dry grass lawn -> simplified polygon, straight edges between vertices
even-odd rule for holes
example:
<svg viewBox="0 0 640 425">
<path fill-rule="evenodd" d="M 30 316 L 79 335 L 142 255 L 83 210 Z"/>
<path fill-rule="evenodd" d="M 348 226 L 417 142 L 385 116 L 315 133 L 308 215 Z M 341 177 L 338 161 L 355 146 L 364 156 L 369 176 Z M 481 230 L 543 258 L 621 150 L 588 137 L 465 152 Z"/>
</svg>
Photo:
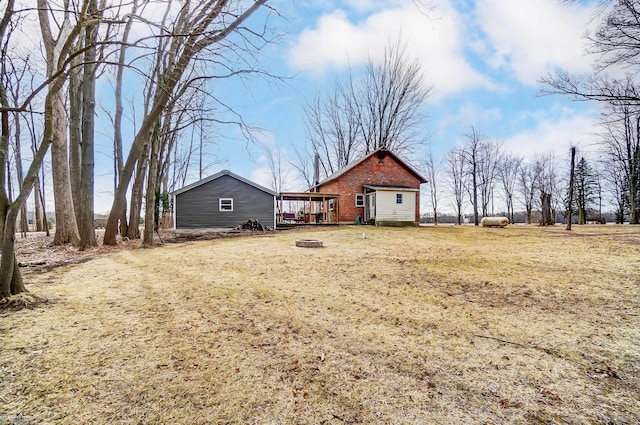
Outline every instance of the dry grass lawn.
<svg viewBox="0 0 640 425">
<path fill-rule="evenodd" d="M 0 313 L 0 424 L 400 424 L 640 424 L 640 229 L 632 226 L 575 226 L 573 232 L 524 226 L 493 229 L 466 227 L 426 227 L 407 229 L 348 227 L 166 245 L 160 248 L 115 252 L 86 263 L 66 266 L 26 277 L 30 291 L 50 300 L 36 309 Z M 324 249 L 295 248 L 295 239 L 323 239 Z"/>
</svg>

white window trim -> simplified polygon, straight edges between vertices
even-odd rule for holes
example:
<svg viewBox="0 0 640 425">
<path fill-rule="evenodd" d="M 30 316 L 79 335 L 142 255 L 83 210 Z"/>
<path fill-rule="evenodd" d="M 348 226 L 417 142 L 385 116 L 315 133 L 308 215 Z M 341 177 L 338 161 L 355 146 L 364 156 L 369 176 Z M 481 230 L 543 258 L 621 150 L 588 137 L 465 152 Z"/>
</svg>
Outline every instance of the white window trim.
<svg viewBox="0 0 640 425">
<path fill-rule="evenodd" d="M 233 198 L 219 198 L 219 211 L 222 212 L 232 212 L 233 210 Z M 223 207 L 223 201 L 230 201 L 230 209 L 224 208 Z"/>
<path fill-rule="evenodd" d="M 334 201 L 333 199 L 329 199 L 328 202 L 328 207 L 329 211 L 333 211 L 334 209 Z"/>
<path fill-rule="evenodd" d="M 403 204 L 403 194 L 399 193 L 397 193 L 396 196 L 396 204 Z"/>
<path fill-rule="evenodd" d="M 355 204 L 356 208 L 363 208 L 365 205 L 365 194 L 355 194 Z M 358 201 L 360 198 L 361 202 L 359 203 Z"/>
</svg>

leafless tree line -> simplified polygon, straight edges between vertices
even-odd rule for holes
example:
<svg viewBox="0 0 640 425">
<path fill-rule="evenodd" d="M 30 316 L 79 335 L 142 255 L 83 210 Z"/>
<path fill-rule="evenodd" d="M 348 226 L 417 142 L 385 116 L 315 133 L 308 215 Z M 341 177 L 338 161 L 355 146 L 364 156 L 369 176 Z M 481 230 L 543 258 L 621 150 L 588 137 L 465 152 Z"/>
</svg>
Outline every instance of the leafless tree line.
<svg viewBox="0 0 640 425">
<path fill-rule="evenodd" d="M 15 257 L 14 238 L 18 217 L 23 232 L 27 226 L 26 201 L 34 188 L 36 230 L 48 230 L 41 174 L 46 155 L 50 153 L 55 205 L 55 243 L 76 245 L 82 248 L 96 245 L 94 225 L 95 119 L 100 113 L 113 123 L 114 181 L 114 198 L 104 237 L 104 244 L 116 244 L 116 235 L 142 237 L 145 244 L 152 244 L 160 194 L 183 182 L 190 166 L 206 167 L 191 156 L 202 156 L 202 137 L 195 145 L 188 135 L 193 125 L 235 125 L 247 138 L 252 137 L 248 127 L 234 109 L 214 96 L 212 88 L 217 79 L 253 75 L 268 75 L 256 66 L 259 52 L 272 38 L 268 19 L 276 13 L 264 0 L 176 0 L 159 3 L 146 0 L 38 0 L 35 5 L 17 0 L 8 0 L 2 4 L 0 23 L 0 115 L 1 119 L 0 160 L 0 194 L 2 249 L 0 264 L 0 299 L 25 291 Z M 96 83 L 114 85 L 113 107 L 100 105 L 95 93 Z M 27 40 L 44 51 L 43 62 L 21 46 Z M 145 213 L 145 233 L 139 236 L 138 224 L 143 209 Z M 25 140 L 30 142 L 32 156 L 30 160 L 23 155 Z M 131 98 L 124 96 L 134 85 L 137 89 Z M 257 20 L 248 20 L 262 10 Z"/>
<path fill-rule="evenodd" d="M 544 94 L 558 94 L 567 95 L 576 100 L 596 102 L 602 105 L 601 123 L 605 130 L 602 136 L 601 149 L 606 158 L 606 163 L 603 167 L 602 180 L 609 184 L 615 194 L 616 213 L 620 221 L 627 213 L 631 224 L 640 224 L 640 90 L 637 79 L 640 68 L 640 4 L 634 0 L 607 0 L 602 2 L 598 11 L 601 24 L 594 33 L 586 35 L 588 43 L 588 52 L 594 56 L 594 73 L 590 75 L 577 76 L 562 72 L 542 78 Z"/>
<path fill-rule="evenodd" d="M 609 163 L 590 158 L 587 153 L 578 149 L 576 165 L 572 167 L 568 151 L 566 158 L 550 153 L 541 153 L 528 158 L 510 153 L 501 142 L 489 140 L 473 126 L 466 135 L 466 142 L 454 148 L 438 159 L 430 151 L 422 164 L 421 169 L 428 181 L 425 188 L 428 211 L 436 225 L 440 217 L 454 212 L 457 224 L 463 224 L 467 215 L 471 216 L 474 224 L 478 225 L 480 217 L 504 215 L 513 223 L 518 221 L 517 216 L 523 215 L 522 222 L 529 224 L 554 225 L 557 215 L 563 215 L 565 220 L 570 219 L 570 212 L 577 212 L 575 223 L 585 224 L 589 221 L 604 221 L 603 206 L 614 206 L 615 221 L 621 223 L 629 218 L 629 210 L 621 210 L 619 184 L 607 178 L 616 175 L 621 178 L 615 171 L 607 169 Z M 574 181 L 570 182 L 571 170 L 574 170 Z"/>
<path fill-rule="evenodd" d="M 563 189 L 563 176 L 560 162 L 553 154 L 543 154 L 529 159 L 509 153 L 499 141 L 488 139 L 473 126 L 465 136 L 466 142 L 437 159 L 430 151 L 422 165 L 422 170 L 428 181 L 425 188 L 430 210 L 436 224 L 439 216 L 444 211 L 454 211 L 458 224 L 463 224 L 466 210 L 471 209 L 474 224 L 478 226 L 480 217 L 504 214 L 514 223 L 516 209 L 526 211 L 526 222 L 530 224 L 535 221 L 533 216 L 536 209 L 540 211 L 543 219 L 539 220 L 539 224 L 551 224 L 556 211 L 562 211 L 565 199 Z"/>
</svg>

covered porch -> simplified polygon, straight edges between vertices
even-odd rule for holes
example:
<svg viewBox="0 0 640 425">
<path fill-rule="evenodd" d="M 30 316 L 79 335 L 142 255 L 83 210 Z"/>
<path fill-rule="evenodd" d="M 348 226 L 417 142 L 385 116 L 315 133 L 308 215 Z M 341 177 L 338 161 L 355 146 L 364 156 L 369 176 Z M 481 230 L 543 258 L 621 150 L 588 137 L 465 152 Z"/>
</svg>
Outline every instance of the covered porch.
<svg viewBox="0 0 640 425">
<path fill-rule="evenodd" d="M 334 193 L 306 192 L 283 192 L 276 196 L 277 210 L 276 217 L 277 227 L 287 227 L 299 225 L 319 225 L 338 224 L 338 212 L 339 205 L 338 201 L 339 195 Z"/>
</svg>

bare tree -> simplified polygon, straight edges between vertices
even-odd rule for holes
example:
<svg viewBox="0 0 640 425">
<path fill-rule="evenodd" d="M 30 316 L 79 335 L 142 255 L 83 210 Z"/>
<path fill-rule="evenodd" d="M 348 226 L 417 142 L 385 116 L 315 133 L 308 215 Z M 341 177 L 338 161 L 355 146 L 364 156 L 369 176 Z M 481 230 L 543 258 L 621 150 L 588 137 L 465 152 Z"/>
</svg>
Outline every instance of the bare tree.
<svg viewBox="0 0 640 425">
<path fill-rule="evenodd" d="M 248 18 L 265 4 L 267 0 L 258 0 L 250 2 L 246 5 L 241 0 L 221 3 L 214 0 L 205 0 L 182 8 L 174 22 L 172 29 L 168 28 L 166 34 L 186 34 L 179 37 L 173 37 L 169 47 L 171 54 L 167 59 L 165 70 L 158 78 L 158 85 L 161 89 L 157 91 L 150 108 L 138 130 L 122 170 L 104 235 L 104 244 L 115 245 L 119 217 L 125 202 L 125 196 L 136 165 L 145 146 L 150 144 L 150 137 L 161 115 L 172 97 L 177 95 L 176 89 L 194 60 L 200 57 L 207 49 L 224 48 L 224 43 L 230 35 L 245 33 L 247 37 L 260 36 L 260 34 L 242 26 Z M 230 70 L 230 76 L 240 71 Z"/>
<path fill-rule="evenodd" d="M 411 153 L 416 145 L 425 142 L 425 137 L 417 129 L 424 123 L 426 116 L 423 108 L 426 100 L 431 94 L 433 88 L 425 84 L 420 62 L 416 60 L 410 61 L 406 45 L 399 38 L 395 43 L 390 42 L 385 49 L 382 63 L 376 63 L 371 57 L 367 63 L 364 78 L 355 100 L 358 106 L 365 153 L 369 153 L 381 147 L 400 153 Z"/>
<path fill-rule="evenodd" d="M 60 104 L 60 93 L 66 80 L 66 75 L 71 59 L 71 47 L 81 34 L 83 28 L 93 17 L 87 14 L 88 4 L 86 0 L 75 14 L 76 20 L 74 24 L 63 24 L 64 32 L 59 38 L 53 62 L 48 63 L 47 79 L 23 98 L 19 104 L 13 105 L 9 103 L 4 86 L 5 78 L 0 78 L 0 163 L 5 163 L 9 133 L 8 120 L 10 112 L 23 112 L 30 108 L 33 100 L 39 93 L 46 92 L 43 117 L 44 121 L 42 140 L 26 173 L 18 194 L 13 201 L 9 202 L 6 191 L 6 177 L 3 168 L 0 174 L 0 208 L 3 212 L 1 222 L 2 226 L 2 255 L 0 259 L 0 298 L 5 298 L 25 290 L 16 260 L 14 240 L 16 221 L 19 212 L 33 186 L 45 155 L 53 140 L 64 131 L 60 121 L 64 118 Z M 11 35 L 12 26 L 20 16 L 13 10 L 14 0 L 9 0 L 6 4 L 0 24 L 0 40 L 2 45 Z M 7 56 L 3 53 L 0 57 L 3 63 L 0 69 L 6 73 L 5 61 Z M 46 7 L 38 13 L 47 13 L 46 3 L 38 3 Z M 47 30 L 46 23 L 43 29 Z M 47 35 L 49 41 L 53 40 Z"/>
<path fill-rule="evenodd" d="M 28 58 L 22 61 L 18 58 L 14 59 L 5 53 L 2 64 L 6 69 L 2 74 L 6 93 L 12 103 L 17 104 L 26 88 L 24 85 L 30 71 L 28 63 Z M 13 148 L 14 158 L 13 165 L 14 163 L 18 185 L 20 185 L 24 178 L 22 154 L 22 139 L 23 135 L 22 128 L 22 118 L 20 112 L 16 111 L 11 114 L 13 129 L 12 127 L 14 143 L 10 146 Z M 26 234 L 29 230 L 27 212 L 27 206 L 25 202 L 20 210 L 20 230 L 22 237 L 26 237 Z M 0 47 L 6 53 L 8 45 Z M 9 157 L 7 157 L 7 166 L 10 166 Z"/>
<path fill-rule="evenodd" d="M 48 237 L 50 236 L 46 208 L 46 202 L 44 190 L 44 167 L 41 167 L 42 179 L 39 173 L 36 173 L 34 184 L 35 224 L 36 231 L 44 231 Z M 32 155 L 35 157 L 38 150 L 38 136 L 36 133 L 36 125 L 34 117 L 34 114 L 29 114 L 25 121 L 30 135 Z"/>
<path fill-rule="evenodd" d="M 546 154 L 538 157 L 534 163 L 534 174 L 535 176 L 534 185 L 539 195 L 540 201 L 540 208 L 541 218 L 539 224 L 543 226 L 553 225 L 555 222 L 554 195 L 557 194 L 558 186 L 557 166 L 555 158 L 552 154 Z"/>
<path fill-rule="evenodd" d="M 532 213 L 534 205 L 534 199 L 536 191 L 535 183 L 536 181 L 536 168 L 529 162 L 523 162 L 520 167 L 518 173 L 518 182 L 521 193 L 524 206 L 525 207 L 527 224 L 532 224 Z"/>
<path fill-rule="evenodd" d="M 608 193 L 610 194 L 609 201 L 615 208 L 614 212 L 616 224 L 623 224 L 625 221 L 625 216 L 627 209 L 627 199 L 628 199 L 626 179 L 623 163 L 610 161 L 606 158 L 600 168 L 604 171 L 602 175 L 602 181 L 608 189 Z"/>
<path fill-rule="evenodd" d="M 265 158 L 269 172 L 270 186 L 277 194 L 285 190 L 289 175 L 289 171 L 287 167 L 288 161 L 282 148 L 281 148 L 274 143 L 262 142 L 260 146 Z"/>
<path fill-rule="evenodd" d="M 82 141 L 80 149 L 80 173 L 79 198 L 76 206 L 79 211 L 77 215 L 79 217 L 78 224 L 80 236 L 80 249 L 97 245 L 94 221 L 94 190 L 95 110 L 96 101 L 95 94 L 95 89 L 97 73 L 97 51 L 96 47 L 98 26 L 99 20 L 95 20 L 84 27 L 84 51 L 82 69 Z M 87 9 L 88 15 L 100 17 L 97 0 L 90 0 Z M 101 5 L 104 9 L 104 0 Z"/>
<path fill-rule="evenodd" d="M 464 156 L 465 162 L 465 169 L 470 178 L 468 182 L 471 186 L 467 188 L 471 197 L 471 202 L 473 207 L 474 225 L 479 226 L 478 199 L 478 183 L 482 157 L 483 144 L 484 142 L 483 137 L 472 125 L 470 131 L 465 136 L 467 139 L 467 144 L 461 152 Z"/>
<path fill-rule="evenodd" d="M 460 225 L 463 223 L 463 219 L 462 215 L 465 192 L 465 171 L 466 165 L 465 154 L 461 148 L 457 148 L 450 152 L 447 157 L 447 163 L 449 174 L 449 181 L 454 200 L 454 205 L 457 217 L 457 224 Z"/>
<path fill-rule="evenodd" d="M 615 178 L 619 185 L 617 191 L 624 193 L 629 214 L 629 223 L 634 224 L 640 224 L 640 115 L 634 111 L 632 106 L 623 104 L 619 105 L 611 104 L 602 116 L 601 123 L 607 130 L 602 139 L 602 146 L 608 159 L 608 167 L 622 172 L 621 179 Z"/>
<path fill-rule="evenodd" d="M 498 142 L 484 141 L 481 145 L 478 154 L 477 170 L 478 176 L 478 182 L 482 212 L 482 216 L 488 216 L 489 212 L 489 205 L 493 199 L 494 187 L 499 174 L 503 153 L 502 145 Z M 491 212 L 493 215 L 493 207 Z"/>
<path fill-rule="evenodd" d="M 122 93 L 126 60 L 127 47 L 133 21 L 133 17 L 137 12 L 138 4 L 138 0 L 133 0 L 132 8 L 123 30 L 122 39 L 122 43 L 118 49 L 115 87 L 114 94 L 115 109 L 113 122 L 114 130 L 114 193 L 117 189 L 118 179 L 123 167 L 124 157 L 123 149 L 122 122 L 124 111 Z M 128 234 L 127 207 L 125 198 L 120 216 L 119 229 L 120 234 L 124 236 Z"/>
<path fill-rule="evenodd" d="M 305 106 L 305 121 L 308 140 L 313 152 L 320 155 L 320 163 L 325 177 L 344 167 L 358 157 L 383 147 L 398 153 L 410 156 L 414 151 L 416 146 L 426 142 L 426 136 L 418 130 L 427 117 L 423 107 L 433 88 L 425 85 L 420 63 L 416 60 L 410 60 L 406 46 L 400 41 L 386 45 L 382 61 L 378 62 L 370 56 L 361 75 L 356 75 L 354 70 L 350 69 L 346 81 L 336 80 L 333 91 L 326 95 L 319 96 Z"/>
<path fill-rule="evenodd" d="M 314 154 L 308 150 L 308 145 L 305 145 L 301 150 L 296 147 L 294 149 L 295 158 L 290 161 L 290 165 L 295 169 L 307 188 L 313 187 L 315 183 L 313 178 L 314 172 L 313 168 L 314 160 Z"/>
<path fill-rule="evenodd" d="M 67 117 L 62 93 L 57 93 L 52 100 L 53 128 L 53 141 L 51 149 L 53 182 L 55 202 L 56 232 L 54 238 L 54 244 L 63 244 L 70 243 L 74 245 L 80 245 L 80 238 L 71 191 L 71 180 L 69 168 L 67 137 Z M 58 22 L 53 15 L 58 13 L 52 10 L 47 0 L 37 0 L 39 21 L 44 46 L 46 53 L 47 77 L 52 78 L 59 69 L 59 63 L 64 49 L 70 52 L 72 40 L 69 36 L 74 25 L 71 19 L 70 4 L 67 2 L 63 11 L 63 18 L 55 34 L 51 26 L 51 21 Z M 82 10 L 86 15 L 90 1 L 85 1 Z"/>
<path fill-rule="evenodd" d="M 427 180 L 427 190 L 429 195 L 430 205 L 433 212 L 434 220 L 434 224 L 438 226 L 438 206 L 440 198 L 441 184 L 441 177 L 443 161 L 434 158 L 432 151 L 429 151 L 423 165 L 424 173 Z"/>
<path fill-rule="evenodd" d="M 542 93 L 569 95 L 572 99 L 594 101 L 604 103 L 607 109 L 602 119 L 604 125 L 607 129 L 603 144 L 610 160 L 608 168 L 623 171 L 625 179 L 612 178 L 620 183 L 615 190 L 620 194 L 627 193 L 630 222 L 637 225 L 640 212 L 638 206 L 640 179 L 638 179 L 638 164 L 640 157 L 637 143 L 633 140 L 637 137 L 640 112 L 640 89 L 636 82 L 640 66 L 640 8 L 636 0 L 603 0 L 599 9 L 601 20 L 596 32 L 592 34 L 587 33 L 586 37 L 589 44 L 587 51 L 593 55 L 595 73 L 590 76 L 573 76 L 561 71 L 554 76 L 550 75 L 541 80 L 546 85 Z M 607 72 L 612 69 L 626 71 L 626 76 L 622 78 L 611 77 Z M 617 197 L 621 202 L 617 202 L 619 206 L 625 206 L 624 197 Z M 624 209 L 621 213 L 617 219 L 624 220 Z"/>
<path fill-rule="evenodd" d="M 514 199 L 518 177 L 523 159 L 524 158 L 513 155 L 507 154 L 503 156 L 498 168 L 498 172 L 503 192 L 508 217 L 512 224 L 514 221 L 515 216 L 514 207 Z"/>
<path fill-rule="evenodd" d="M 346 166 L 362 153 L 359 118 L 352 79 L 349 79 L 346 83 L 336 80 L 333 92 L 325 96 L 318 96 L 306 105 L 304 114 L 307 136 L 314 152 L 319 153 L 320 163 L 325 176 L 329 175 Z"/>
<path fill-rule="evenodd" d="M 602 19 L 599 27 L 595 33 L 586 35 L 589 46 L 587 51 L 595 56 L 594 65 L 596 72 L 591 76 L 572 76 L 565 72 L 560 71 L 555 75 L 549 75 L 541 80 L 544 85 L 543 94 L 561 94 L 568 95 L 577 100 L 585 100 L 617 104 L 626 104 L 636 113 L 640 105 L 640 92 L 633 82 L 634 77 L 640 70 L 640 42 L 640 10 L 636 0 L 604 0 L 599 12 Z M 626 81 L 610 77 L 605 72 L 613 66 L 630 71 Z"/>
<path fill-rule="evenodd" d="M 640 8 L 636 0 L 605 0 L 603 6 L 610 6 L 606 8 L 601 8 L 599 13 L 607 12 L 595 34 L 587 33 L 586 37 L 590 44 L 588 52 L 596 56 L 596 70 L 601 71 L 613 66 L 621 65 L 631 69 L 637 69 L 640 64 L 640 26 Z"/>
</svg>

